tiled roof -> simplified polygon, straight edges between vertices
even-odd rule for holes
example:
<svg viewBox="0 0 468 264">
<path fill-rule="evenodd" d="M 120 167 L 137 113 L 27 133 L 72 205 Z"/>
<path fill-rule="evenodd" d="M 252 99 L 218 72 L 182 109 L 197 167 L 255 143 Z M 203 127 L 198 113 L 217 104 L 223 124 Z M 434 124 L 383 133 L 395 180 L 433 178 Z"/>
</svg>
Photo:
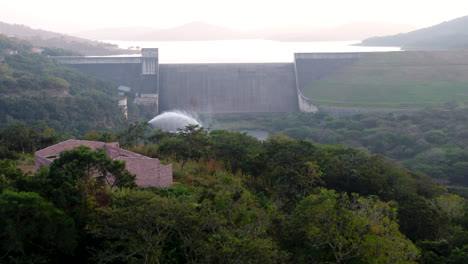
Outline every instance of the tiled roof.
<svg viewBox="0 0 468 264">
<path fill-rule="evenodd" d="M 136 183 L 141 187 L 157 186 L 158 187 L 168 187 L 172 185 L 172 165 L 161 165 L 158 158 L 152 158 L 119 148 L 119 142 L 114 142 L 108 143 L 95 141 L 77 140 L 68 140 L 57 144 L 38 151 L 35 154 L 35 164 L 36 168 L 46 165 L 50 165 L 54 159 L 59 157 L 60 153 L 66 150 L 70 150 L 79 146 L 87 146 L 94 150 L 101 148 L 105 148 L 107 156 L 115 160 L 121 160 L 126 162 L 126 169 L 131 173 L 136 175 Z"/>
<path fill-rule="evenodd" d="M 119 144 L 118 142 L 114 142 L 108 143 L 95 141 L 79 140 L 68 140 L 48 147 L 38 151 L 34 154 L 45 158 L 46 158 L 50 156 L 59 156 L 59 154 L 63 151 L 72 149 L 79 146 L 87 146 L 91 148 L 93 150 L 95 150 L 99 148 L 105 148 L 106 145 L 119 148 Z"/>
</svg>

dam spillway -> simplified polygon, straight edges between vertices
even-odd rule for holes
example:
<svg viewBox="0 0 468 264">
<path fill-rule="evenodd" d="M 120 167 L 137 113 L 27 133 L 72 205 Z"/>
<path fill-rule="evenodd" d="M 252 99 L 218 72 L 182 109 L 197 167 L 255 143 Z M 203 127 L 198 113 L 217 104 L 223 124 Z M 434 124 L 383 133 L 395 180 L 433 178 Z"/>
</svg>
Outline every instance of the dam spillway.
<svg viewBox="0 0 468 264">
<path fill-rule="evenodd" d="M 146 111 L 153 114 L 175 109 L 200 113 L 263 113 L 286 112 L 316 112 L 317 108 L 310 99 L 303 96 L 301 90 L 308 85 L 324 76 L 347 66 L 368 53 L 295 53 L 293 63 L 208 63 L 186 64 L 159 64 L 159 56 L 158 49 L 142 49 L 142 57 L 52 57 L 60 63 L 69 65 L 81 71 L 112 82 L 118 85 L 128 86 L 135 95 L 135 102 L 145 106 Z"/>
</svg>

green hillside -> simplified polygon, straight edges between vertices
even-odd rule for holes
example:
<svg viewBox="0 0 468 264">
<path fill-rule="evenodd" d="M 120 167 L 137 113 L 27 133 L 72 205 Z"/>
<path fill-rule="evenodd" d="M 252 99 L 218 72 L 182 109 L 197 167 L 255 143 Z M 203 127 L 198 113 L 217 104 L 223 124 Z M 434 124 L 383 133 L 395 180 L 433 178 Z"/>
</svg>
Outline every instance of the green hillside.
<svg viewBox="0 0 468 264">
<path fill-rule="evenodd" d="M 42 48 L 62 49 L 72 51 L 75 53 L 85 55 L 95 55 L 93 56 L 104 55 L 129 54 L 140 52 L 135 50 L 121 49 L 116 45 L 112 44 L 75 37 L 59 33 L 38 29 L 33 29 L 24 25 L 11 24 L 0 22 L 0 34 L 4 34 L 8 36 L 13 36 L 20 39 L 26 40 L 33 44 L 34 46 Z M 52 56 L 56 54 L 48 54 Z"/>
<path fill-rule="evenodd" d="M 468 27 L 468 16 L 465 16 L 430 27 L 417 30 L 407 33 L 381 37 L 375 37 L 363 40 L 361 45 L 370 46 L 397 46 L 401 47 L 405 50 L 464 50 L 468 49 L 468 33 L 466 30 Z"/>
<path fill-rule="evenodd" d="M 358 61 L 309 85 L 303 89 L 303 94 L 312 100 L 317 106 L 334 107 L 409 109 L 440 105 L 451 101 L 468 102 L 468 51 L 445 51 L 419 52 L 413 51 L 411 52 L 394 52 L 369 54 Z"/>
<path fill-rule="evenodd" d="M 59 131 L 75 134 L 81 134 L 94 129 L 116 129 L 126 122 L 113 98 L 116 92 L 115 87 L 111 84 L 86 75 L 75 70 L 56 63 L 43 55 L 29 53 L 27 49 L 33 45 L 25 42 L 0 35 L 0 124 L 4 125 L 16 121 L 22 121 L 32 124 L 42 121 Z M 18 51 L 18 54 L 10 54 L 12 50 Z"/>
</svg>

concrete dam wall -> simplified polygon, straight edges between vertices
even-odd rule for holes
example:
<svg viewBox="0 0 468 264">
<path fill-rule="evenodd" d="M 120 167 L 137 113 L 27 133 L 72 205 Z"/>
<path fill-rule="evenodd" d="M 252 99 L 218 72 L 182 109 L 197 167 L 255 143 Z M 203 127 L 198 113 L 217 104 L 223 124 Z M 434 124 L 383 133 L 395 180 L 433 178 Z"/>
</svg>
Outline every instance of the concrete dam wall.
<svg viewBox="0 0 468 264">
<path fill-rule="evenodd" d="M 136 103 L 150 105 L 151 114 L 155 114 L 165 111 L 175 109 L 205 113 L 257 113 L 280 112 L 317 112 L 317 108 L 313 103 L 314 98 L 306 98 L 301 91 L 323 77 L 354 63 L 369 53 L 294 53 L 294 63 L 220 63 L 188 64 L 159 64 L 158 49 L 142 49 L 142 57 L 54 57 L 61 63 L 68 64 L 82 71 L 101 78 L 112 81 L 118 85 L 128 86 L 136 95 Z"/>
<path fill-rule="evenodd" d="M 160 111 L 175 109 L 180 109 L 202 113 L 239 113 L 294 112 L 299 111 L 297 97 L 294 67 L 293 63 L 250 63 L 246 64 L 160 64 L 160 70 L 159 101 Z"/>
<path fill-rule="evenodd" d="M 92 57 L 70 56 L 63 56 L 53 57 L 54 59 L 63 64 L 69 65 L 83 72 L 97 77 L 106 80 L 113 82 L 117 85 L 121 85 L 129 87 L 137 94 L 158 94 L 158 71 L 159 73 L 158 53 L 157 49 L 143 49 L 145 50 L 142 57 Z"/>
<path fill-rule="evenodd" d="M 314 83 L 312 82 L 319 80 L 323 77 L 339 70 L 355 62 L 368 53 L 296 53 L 294 63 L 297 76 L 297 87 L 300 92 L 305 87 Z"/>
<path fill-rule="evenodd" d="M 134 92 L 140 93 L 144 90 L 152 90 L 147 88 L 143 87 L 142 81 L 140 76 L 141 74 L 141 68 L 140 64 L 130 64 L 128 63 L 124 64 L 75 64 L 71 66 L 83 72 L 97 77 L 103 79 L 111 81 L 117 85 L 121 85 L 131 87 Z M 157 93 L 156 88 L 153 93 Z"/>
</svg>

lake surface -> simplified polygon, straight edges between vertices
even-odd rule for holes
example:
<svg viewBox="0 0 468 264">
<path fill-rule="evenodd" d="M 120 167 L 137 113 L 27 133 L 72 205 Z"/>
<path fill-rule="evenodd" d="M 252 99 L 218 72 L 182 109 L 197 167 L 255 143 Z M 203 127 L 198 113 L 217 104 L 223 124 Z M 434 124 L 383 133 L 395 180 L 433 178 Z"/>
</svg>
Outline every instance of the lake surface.
<svg viewBox="0 0 468 264">
<path fill-rule="evenodd" d="M 399 51 L 400 47 L 371 47 L 351 46 L 361 41 L 321 42 L 285 42 L 266 40 L 231 40 L 209 41 L 161 41 L 157 42 L 147 41 L 125 41 L 103 40 L 105 42 L 119 45 L 120 48 L 126 49 L 130 47 L 151 48 L 159 48 L 159 57 L 160 63 L 236 63 L 245 62 L 249 63 L 258 62 L 293 62 L 294 57 L 294 53 L 311 53 L 334 52 L 372 52 Z"/>
</svg>

